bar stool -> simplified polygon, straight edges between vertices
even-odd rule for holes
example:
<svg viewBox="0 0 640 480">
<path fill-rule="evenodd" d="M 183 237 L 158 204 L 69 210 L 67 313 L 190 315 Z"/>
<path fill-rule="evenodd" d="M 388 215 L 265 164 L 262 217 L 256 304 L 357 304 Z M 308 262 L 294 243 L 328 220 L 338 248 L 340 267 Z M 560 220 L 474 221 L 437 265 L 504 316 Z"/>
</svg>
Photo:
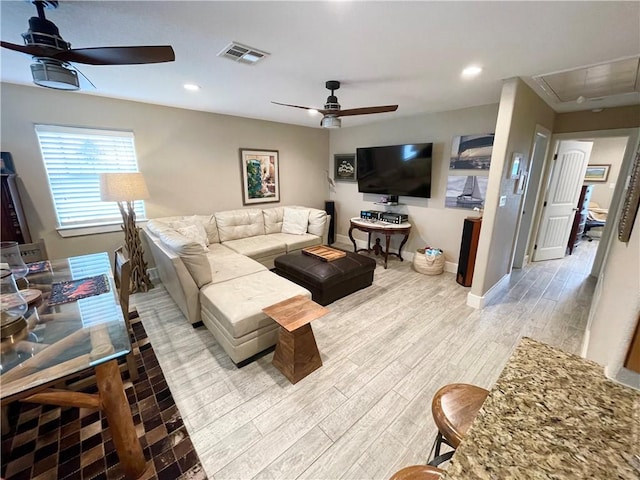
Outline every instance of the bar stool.
<svg viewBox="0 0 640 480">
<path fill-rule="evenodd" d="M 473 385 L 456 383 L 446 385 L 439 389 L 434 396 L 432 402 L 432 414 L 435 423 L 438 428 L 438 432 L 431 451 L 435 453 L 428 465 L 437 466 L 446 461 L 450 460 L 472 423 L 489 393 L 489 391 Z M 443 442 L 455 450 L 440 455 L 440 450 Z"/>
<path fill-rule="evenodd" d="M 435 467 L 427 465 L 412 465 L 402 469 L 393 474 L 390 480 L 439 480 L 445 471 Z"/>
</svg>

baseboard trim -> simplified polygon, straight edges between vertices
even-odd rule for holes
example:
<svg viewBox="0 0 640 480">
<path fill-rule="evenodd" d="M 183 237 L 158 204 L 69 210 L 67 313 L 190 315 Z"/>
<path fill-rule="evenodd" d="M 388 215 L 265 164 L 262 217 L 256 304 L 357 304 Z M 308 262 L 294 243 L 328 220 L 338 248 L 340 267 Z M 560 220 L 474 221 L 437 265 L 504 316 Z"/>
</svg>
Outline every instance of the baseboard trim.
<svg viewBox="0 0 640 480">
<path fill-rule="evenodd" d="M 485 307 L 497 294 L 505 284 L 509 281 L 511 273 L 506 274 L 495 284 L 482 296 L 479 296 L 470 292 L 468 293 L 467 298 L 467 305 L 473 308 L 477 309 L 481 309 Z"/>
</svg>

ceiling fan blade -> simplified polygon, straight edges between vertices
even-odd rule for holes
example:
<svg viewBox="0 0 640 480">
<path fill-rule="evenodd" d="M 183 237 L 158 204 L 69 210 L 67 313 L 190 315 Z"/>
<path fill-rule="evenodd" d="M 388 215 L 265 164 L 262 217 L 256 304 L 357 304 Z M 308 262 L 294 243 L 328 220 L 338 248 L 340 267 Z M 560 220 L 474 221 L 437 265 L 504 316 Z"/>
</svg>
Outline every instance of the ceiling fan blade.
<svg viewBox="0 0 640 480">
<path fill-rule="evenodd" d="M 33 56 L 42 57 L 47 57 L 58 50 L 50 48 L 37 45 L 21 45 L 0 41 L 0 46 L 11 50 L 26 54 Z"/>
<path fill-rule="evenodd" d="M 103 47 L 76 49 L 61 52 L 51 57 L 61 61 L 80 63 L 92 65 L 126 65 L 170 62 L 175 60 L 175 54 L 171 46 L 124 46 L 122 47 Z"/>
<path fill-rule="evenodd" d="M 308 110 L 315 110 L 321 113 L 322 113 L 325 111 L 323 110 L 312 107 L 301 106 L 290 104 L 286 104 L 272 101 L 271 103 L 278 105 L 291 107 Z"/>
<path fill-rule="evenodd" d="M 396 111 L 399 105 L 385 105 L 387 106 L 364 107 L 337 111 L 334 115 L 338 117 L 358 115 L 371 114 L 390 112 Z"/>
</svg>

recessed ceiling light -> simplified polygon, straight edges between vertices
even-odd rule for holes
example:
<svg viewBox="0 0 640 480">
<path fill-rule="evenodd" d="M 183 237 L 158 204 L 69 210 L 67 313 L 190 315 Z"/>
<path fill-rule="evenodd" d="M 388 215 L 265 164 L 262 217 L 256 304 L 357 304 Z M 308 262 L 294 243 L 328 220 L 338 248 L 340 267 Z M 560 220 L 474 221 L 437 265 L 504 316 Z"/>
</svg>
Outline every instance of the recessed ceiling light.
<svg viewBox="0 0 640 480">
<path fill-rule="evenodd" d="M 478 75 L 482 72 L 482 68 L 478 66 L 472 66 L 474 65 L 467 67 L 462 71 L 462 76 L 466 78 L 469 78 L 474 77 Z"/>
<path fill-rule="evenodd" d="M 189 91 L 196 91 L 200 90 L 201 87 L 199 85 L 187 83 L 183 85 L 184 88 Z"/>
<path fill-rule="evenodd" d="M 317 115 L 319 113 L 318 110 L 314 109 L 308 109 L 309 116 L 310 115 L 314 116 Z"/>
</svg>

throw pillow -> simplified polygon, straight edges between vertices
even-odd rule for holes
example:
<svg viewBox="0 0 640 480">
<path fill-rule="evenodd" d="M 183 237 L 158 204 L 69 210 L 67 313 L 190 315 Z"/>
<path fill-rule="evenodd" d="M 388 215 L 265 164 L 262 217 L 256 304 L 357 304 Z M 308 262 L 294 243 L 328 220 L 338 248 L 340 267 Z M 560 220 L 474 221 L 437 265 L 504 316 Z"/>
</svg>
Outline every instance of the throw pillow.
<svg viewBox="0 0 640 480">
<path fill-rule="evenodd" d="M 282 233 L 301 235 L 307 233 L 309 214 L 309 210 L 305 209 L 298 209 L 287 207 L 285 206 L 283 216 Z"/>
<path fill-rule="evenodd" d="M 176 231 L 188 239 L 193 241 L 199 244 L 206 250 L 208 250 L 207 246 L 208 244 L 208 237 L 206 231 L 202 225 L 191 224 L 189 225 L 183 226 L 176 228 Z"/>
</svg>

